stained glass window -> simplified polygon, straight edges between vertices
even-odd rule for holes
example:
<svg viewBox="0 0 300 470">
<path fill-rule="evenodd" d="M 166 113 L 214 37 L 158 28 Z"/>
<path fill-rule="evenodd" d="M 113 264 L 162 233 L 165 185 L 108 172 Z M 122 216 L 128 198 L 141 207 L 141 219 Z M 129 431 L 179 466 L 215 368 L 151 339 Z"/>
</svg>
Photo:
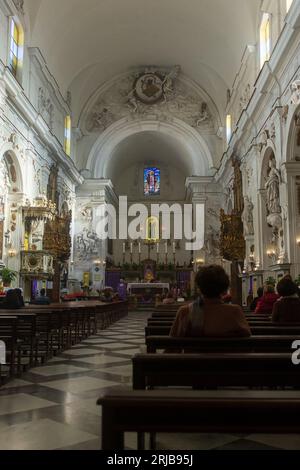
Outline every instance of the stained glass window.
<svg viewBox="0 0 300 470">
<path fill-rule="evenodd" d="M 160 193 L 160 171 L 158 168 L 154 167 L 149 167 L 144 169 L 144 194 L 145 196 L 154 195 L 159 195 Z"/>
<path fill-rule="evenodd" d="M 231 115 L 227 115 L 226 118 L 226 137 L 227 143 L 228 145 L 231 139 L 232 133 L 232 119 Z"/>
<path fill-rule="evenodd" d="M 264 63 L 270 59 L 271 49 L 271 33 L 270 14 L 266 13 L 264 13 L 262 17 L 262 20 L 260 30 L 260 62 L 261 68 L 263 67 Z"/>
<path fill-rule="evenodd" d="M 64 143 L 64 148 L 65 152 L 69 157 L 71 154 L 71 118 L 70 116 L 66 116 L 65 120 L 65 124 Z"/>
<path fill-rule="evenodd" d="M 293 2 L 293 0 L 286 0 L 286 11 L 288 12 Z"/>
<path fill-rule="evenodd" d="M 14 19 L 11 19 L 10 47 L 9 64 L 10 69 L 14 76 L 17 76 L 18 69 L 21 64 L 22 60 L 23 50 L 23 32 L 21 26 L 17 25 Z"/>
</svg>

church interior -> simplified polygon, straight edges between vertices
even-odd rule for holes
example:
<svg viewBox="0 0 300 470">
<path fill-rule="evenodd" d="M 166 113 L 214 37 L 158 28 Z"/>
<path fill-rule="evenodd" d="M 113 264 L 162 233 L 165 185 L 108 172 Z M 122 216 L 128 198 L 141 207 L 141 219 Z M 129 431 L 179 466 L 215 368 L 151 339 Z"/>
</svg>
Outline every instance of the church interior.
<svg viewBox="0 0 300 470">
<path fill-rule="evenodd" d="M 300 331 L 300 0 L 125 0 L 0 0 L 0 450 L 113 450 L 117 449 L 206 450 L 300 450 L 298 355 Z M 293 305 L 287 317 L 278 312 L 283 304 Z M 184 315 L 189 326 L 183 329 Z"/>
</svg>

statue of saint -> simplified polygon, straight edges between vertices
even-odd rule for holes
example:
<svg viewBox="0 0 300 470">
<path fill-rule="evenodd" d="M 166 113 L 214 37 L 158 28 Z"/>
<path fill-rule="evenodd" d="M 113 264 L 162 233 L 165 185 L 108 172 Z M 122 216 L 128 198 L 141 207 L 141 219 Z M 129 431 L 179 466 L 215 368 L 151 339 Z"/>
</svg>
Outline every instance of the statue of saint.
<svg viewBox="0 0 300 470">
<path fill-rule="evenodd" d="M 272 158 L 269 162 L 270 171 L 269 172 L 265 187 L 267 191 L 267 206 L 269 214 L 281 214 L 280 198 L 279 187 L 281 179 L 279 170 L 277 170 L 276 165 L 276 161 Z"/>
<path fill-rule="evenodd" d="M 247 195 L 244 198 L 244 208 L 242 216 L 243 225 L 244 229 L 244 234 L 245 236 L 252 235 L 254 234 L 253 217 L 253 209 L 254 207 L 252 202 Z"/>
</svg>

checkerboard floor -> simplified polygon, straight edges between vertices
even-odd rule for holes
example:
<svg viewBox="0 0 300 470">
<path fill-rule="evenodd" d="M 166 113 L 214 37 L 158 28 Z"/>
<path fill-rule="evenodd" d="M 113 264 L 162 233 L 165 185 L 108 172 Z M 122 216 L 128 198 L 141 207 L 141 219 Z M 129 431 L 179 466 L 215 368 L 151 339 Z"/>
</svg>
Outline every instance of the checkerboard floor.
<svg viewBox="0 0 300 470">
<path fill-rule="evenodd" d="M 130 385 L 132 376 L 131 357 L 134 353 L 145 351 L 144 340 L 144 329 L 149 313 L 138 312 L 133 313 L 110 327 L 51 360 L 44 366 L 32 369 L 19 379 L 15 379 L 0 389 L 0 450 L 49 450 L 53 449 L 78 450 L 100 449 L 101 439 L 101 408 L 95 405 L 101 391 L 110 389 L 121 384 Z M 300 435 L 263 435 L 185 434 L 159 434 L 157 438 L 158 448 L 170 450 L 182 449 L 191 450 L 199 449 L 238 450 L 300 449 Z M 128 434 L 125 441 L 127 448 L 136 448 L 136 435 Z"/>
</svg>

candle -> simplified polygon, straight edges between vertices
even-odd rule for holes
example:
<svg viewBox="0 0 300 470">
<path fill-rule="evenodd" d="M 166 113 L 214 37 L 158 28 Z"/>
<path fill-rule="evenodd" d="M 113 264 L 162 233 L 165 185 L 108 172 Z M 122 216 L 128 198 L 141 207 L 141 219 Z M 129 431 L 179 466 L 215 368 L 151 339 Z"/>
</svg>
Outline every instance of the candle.
<svg viewBox="0 0 300 470">
<path fill-rule="evenodd" d="M 165 244 L 165 253 L 168 254 L 168 245 L 166 241 Z"/>
<path fill-rule="evenodd" d="M 132 255 L 133 251 L 133 244 L 131 241 L 130 246 L 130 252 Z"/>
<path fill-rule="evenodd" d="M 157 253 L 159 253 L 159 243 L 157 243 Z"/>
<path fill-rule="evenodd" d="M 140 255 L 141 252 L 141 244 L 139 241 L 138 246 L 138 251 Z"/>
<path fill-rule="evenodd" d="M 123 254 L 125 254 L 125 243 L 123 243 Z"/>
<path fill-rule="evenodd" d="M 176 246 L 174 241 L 173 243 L 173 254 L 175 254 L 176 250 Z"/>
</svg>

